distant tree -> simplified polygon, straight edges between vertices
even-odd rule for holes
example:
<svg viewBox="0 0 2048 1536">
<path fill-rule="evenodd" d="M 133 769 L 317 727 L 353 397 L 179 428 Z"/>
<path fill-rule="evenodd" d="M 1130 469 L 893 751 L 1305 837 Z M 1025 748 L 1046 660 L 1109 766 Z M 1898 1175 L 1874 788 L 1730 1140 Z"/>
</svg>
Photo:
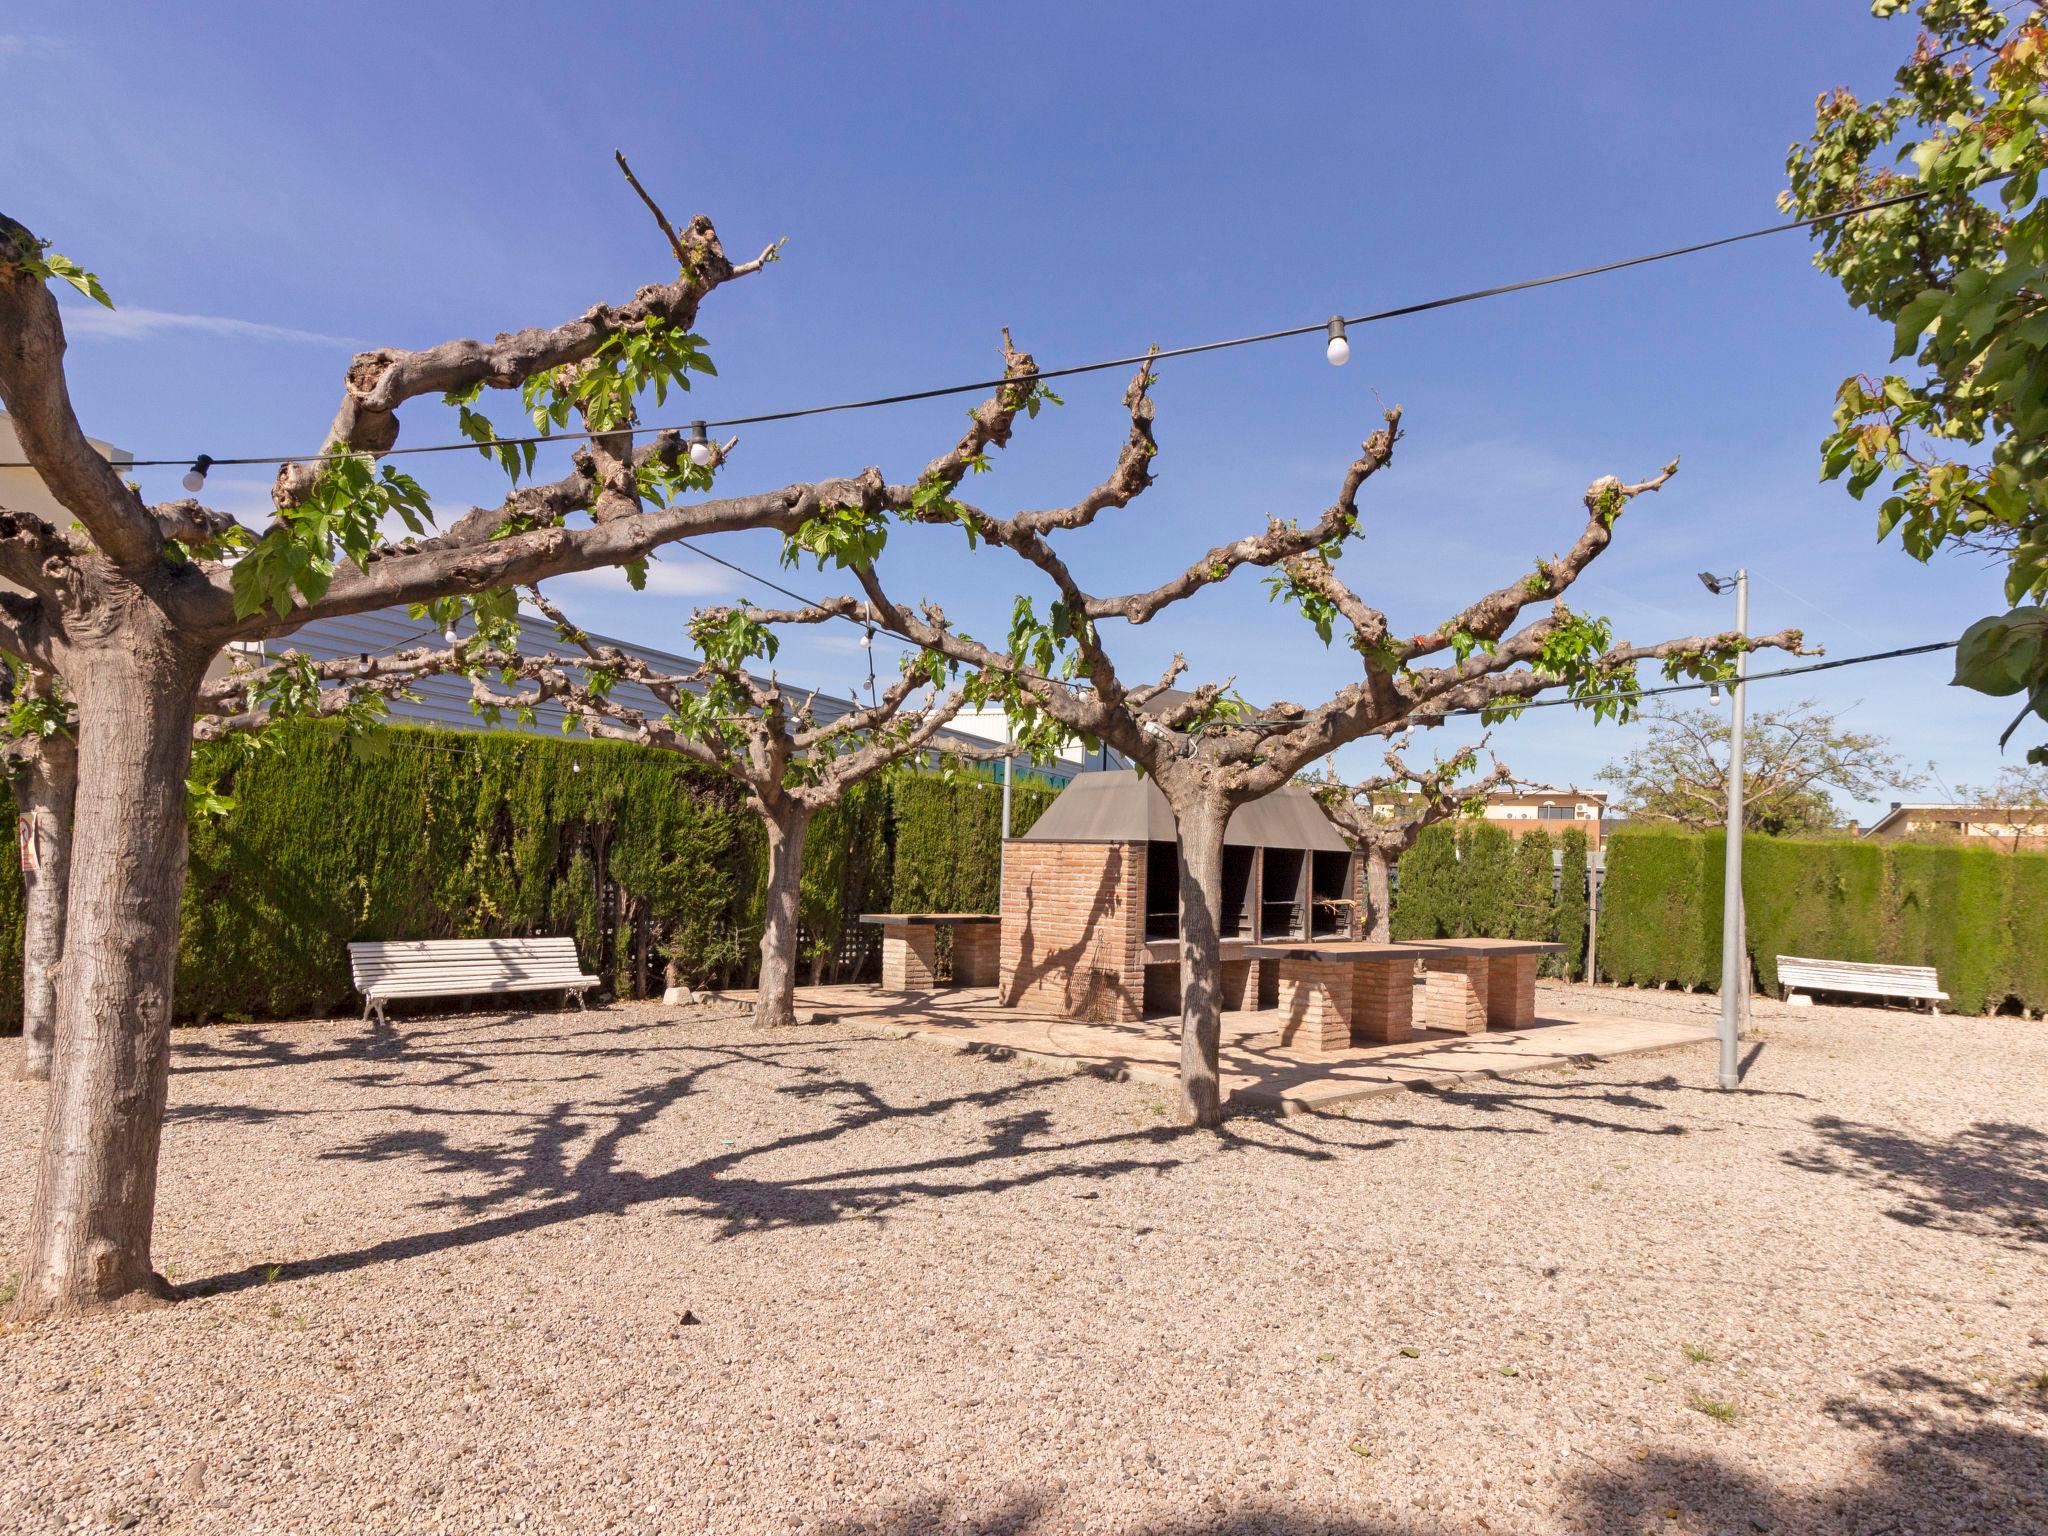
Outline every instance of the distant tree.
<svg viewBox="0 0 2048 1536">
<path fill-rule="evenodd" d="M 1552 939 L 1555 922 L 1553 887 L 1555 876 L 1552 839 L 1547 831 L 1537 829 L 1523 834 L 1515 840 L 1509 921 L 1504 936 L 1514 939 L 1547 942 Z"/>
<path fill-rule="evenodd" d="M 1886 738 L 1847 730 L 1813 700 L 1749 715 L 1745 728 L 1744 773 L 1744 819 L 1747 830 L 1780 835 L 1830 829 L 1841 821 L 1833 794 L 1866 801 L 1888 788 L 1910 788 L 1921 781 L 1890 750 Z M 1704 709 L 1643 716 L 1650 730 L 1647 743 L 1602 770 L 1600 779 L 1615 786 L 1630 817 L 1702 830 L 1725 823 L 1728 787 L 1729 721 L 1719 712 Z"/>
<path fill-rule="evenodd" d="M 1931 194 L 1852 218 L 1818 223 L 1816 265 L 1839 281 L 1850 304 L 1893 326 L 1898 374 L 1850 377 L 1839 387 L 1833 430 L 1821 446 L 1824 477 L 1844 477 L 1853 496 L 1889 476 L 1877 521 L 1880 540 L 1896 530 L 1907 554 L 1924 562 L 1940 548 L 1989 552 L 2005 564 L 2008 611 L 1973 624 L 1958 644 L 1955 683 L 2024 702 L 2004 741 L 2032 714 L 2048 721 L 2048 454 L 2040 449 L 2048 420 L 2048 202 L 2041 197 L 2041 174 L 2048 161 L 2048 6 L 1974 0 L 1872 0 L 1871 12 L 1882 19 L 1916 9 L 1923 29 L 1889 96 L 1866 103 L 1839 87 L 1818 97 L 1814 136 L 1791 150 L 1782 207 L 1808 217 L 1920 190 Z M 2048 745 L 2040 745 L 2029 760 L 2048 764 Z"/>
<path fill-rule="evenodd" d="M 1985 813 L 1978 825 L 1999 830 L 1988 834 L 2012 852 L 2048 840 L 2048 765 L 2032 764 L 2003 769 L 1993 784 L 1976 789 L 1966 784 L 1956 785 L 1957 802 Z"/>
<path fill-rule="evenodd" d="M 1419 771 L 1409 768 L 1397 747 L 1385 753 L 1386 773 L 1347 785 L 1332 776 L 1309 783 L 1331 820 L 1357 849 L 1365 864 L 1365 906 L 1359 927 L 1363 936 L 1373 942 L 1388 942 L 1391 931 L 1391 867 L 1412 847 L 1425 829 L 1462 814 L 1478 814 L 1489 790 L 1512 782 L 1510 772 L 1498 762 L 1484 778 L 1460 784 L 1455 781 L 1474 767 L 1481 742 Z"/>
</svg>

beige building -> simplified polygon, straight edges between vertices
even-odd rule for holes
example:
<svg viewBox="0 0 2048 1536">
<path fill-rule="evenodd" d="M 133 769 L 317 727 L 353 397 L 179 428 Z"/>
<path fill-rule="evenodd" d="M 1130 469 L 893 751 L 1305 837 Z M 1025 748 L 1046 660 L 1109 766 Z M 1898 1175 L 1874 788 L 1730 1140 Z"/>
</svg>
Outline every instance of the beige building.
<svg viewBox="0 0 2048 1536">
<path fill-rule="evenodd" d="M 1554 835 L 1574 827 L 1584 833 L 1590 851 L 1601 847 L 1601 829 L 1608 801 L 1604 791 L 1538 785 L 1488 792 L 1483 817 L 1516 837 L 1537 829 Z"/>
<path fill-rule="evenodd" d="M 1981 844 L 2010 852 L 2048 850 L 2048 806 L 1997 806 L 1893 802 L 1890 810 L 1860 834 L 1864 838 L 1886 840 L 1918 839 L 1957 841 Z"/>
<path fill-rule="evenodd" d="M 39 475 L 31 468 L 0 467 L 0 509 L 37 516 L 61 528 L 74 521 L 71 515 L 50 493 Z M 10 418 L 0 412 L 0 465 L 24 465 L 26 458 Z M 124 469 L 132 463 L 132 454 L 102 441 L 88 438 L 89 443 L 118 468 Z"/>
</svg>

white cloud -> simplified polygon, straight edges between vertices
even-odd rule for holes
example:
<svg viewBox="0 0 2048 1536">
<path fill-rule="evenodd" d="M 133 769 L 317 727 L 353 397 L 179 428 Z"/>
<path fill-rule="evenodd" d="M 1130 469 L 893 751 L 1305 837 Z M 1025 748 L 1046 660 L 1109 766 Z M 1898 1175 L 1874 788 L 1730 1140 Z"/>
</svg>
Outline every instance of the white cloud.
<svg viewBox="0 0 2048 1536">
<path fill-rule="evenodd" d="M 70 336 L 120 341 L 144 340 L 166 332 L 183 331 L 239 339 L 318 345 L 354 349 L 358 344 L 350 339 L 296 328 L 227 317 L 164 311 L 137 307 L 106 308 L 96 304 L 72 304 L 65 307 L 65 327 Z"/>
</svg>

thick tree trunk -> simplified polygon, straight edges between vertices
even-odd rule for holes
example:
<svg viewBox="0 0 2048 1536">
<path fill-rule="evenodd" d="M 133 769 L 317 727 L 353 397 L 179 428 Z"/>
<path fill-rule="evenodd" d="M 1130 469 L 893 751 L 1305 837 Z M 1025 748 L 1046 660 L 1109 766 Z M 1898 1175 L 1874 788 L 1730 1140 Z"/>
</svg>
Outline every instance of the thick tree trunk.
<svg viewBox="0 0 2048 1536">
<path fill-rule="evenodd" d="M 33 868 L 24 869 L 23 1006 L 24 1046 L 19 1075 L 26 1080 L 47 1081 L 51 1074 L 57 1027 L 57 994 L 63 951 L 70 847 L 77 785 L 78 751 L 74 737 L 60 732 L 36 741 L 14 786 L 19 814 L 29 819 L 33 837 Z"/>
<path fill-rule="evenodd" d="M 87 752 L 81 754 L 52 1083 L 16 1315 L 23 1317 L 149 1304 L 172 1294 L 151 1264 L 151 1232 L 168 1077 L 169 1035 L 178 915 L 187 859 L 185 800 L 197 690 L 206 658 L 178 655 L 143 638 L 125 638 L 132 649 L 86 654 L 65 668 Z"/>
<path fill-rule="evenodd" d="M 1368 842 L 1364 848 L 1367 906 L 1365 936 L 1371 943 L 1390 943 L 1391 925 L 1391 900 L 1390 859 L 1388 853 L 1376 844 Z"/>
<path fill-rule="evenodd" d="M 760 974 L 755 1022 L 764 1027 L 793 1026 L 796 1022 L 793 999 L 798 940 L 801 869 L 810 812 L 799 805 L 787 803 L 764 815 L 768 841 L 768 873 L 760 956 Z"/>
<path fill-rule="evenodd" d="M 1221 991 L 1220 915 L 1222 900 L 1223 831 L 1229 812 L 1221 806 L 1205 805 L 1177 811 L 1180 862 L 1179 885 L 1180 960 L 1182 994 L 1180 1112 L 1185 1122 L 1200 1126 L 1217 1126 L 1222 1119 L 1219 1074 Z"/>
</svg>

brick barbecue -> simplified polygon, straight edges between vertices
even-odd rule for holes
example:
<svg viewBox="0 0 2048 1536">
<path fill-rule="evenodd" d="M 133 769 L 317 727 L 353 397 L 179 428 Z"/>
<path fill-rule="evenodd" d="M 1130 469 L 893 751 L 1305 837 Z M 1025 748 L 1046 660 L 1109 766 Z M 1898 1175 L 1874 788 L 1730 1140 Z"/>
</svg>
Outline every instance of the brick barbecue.
<svg viewBox="0 0 2048 1536">
<path fill-rule="evenodd" d="M 1154 783 L 1133 771 L 1089 773 L 1072 782 L 1025 835 L 1005 842 L 998 982 L 1003 1002 L 1097 1022 L 1125 1022 L 1179 1010 L 1178 853 L 1171 810 Z M 1277 964 L 1238 953 L 1259 940 L 1351 939 L 1361 896 L 1359 862 L 1307 789 L 1291 785 L 1237 810 L 1224 834 L 1224 1008 L 1273 1006 L 1278 991 Z"/>
</svg>

